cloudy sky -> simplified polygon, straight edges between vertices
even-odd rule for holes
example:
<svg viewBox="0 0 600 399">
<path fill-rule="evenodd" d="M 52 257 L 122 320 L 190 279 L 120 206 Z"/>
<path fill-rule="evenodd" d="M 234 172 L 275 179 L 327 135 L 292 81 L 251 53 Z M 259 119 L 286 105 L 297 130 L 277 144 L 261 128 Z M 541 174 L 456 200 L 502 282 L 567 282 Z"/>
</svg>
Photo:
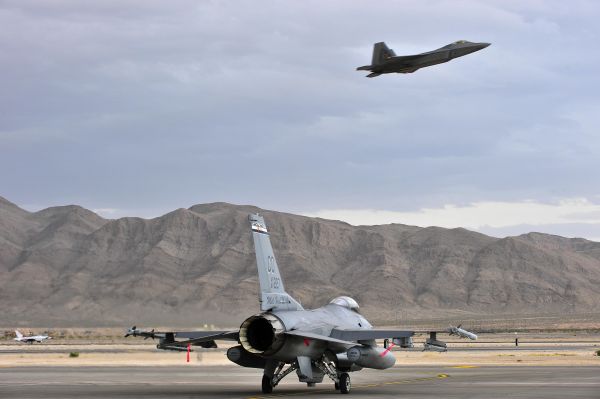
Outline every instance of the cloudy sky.
<svg viewBox="0 0 600 399">
<path fill-rule="evenodd" d="M 499 236 L 533 230 L 600 240 L 600 51 L 600 3 L 596 1 L 277 1 L 5 1 L 0 1 L 0 195 L 32 211 L 51 205 L 79 204 L 111 218 L 127 215 L 149 217 L 198 203 L 222 201 L 345 220 L 354 224 L 404 223 L 420 225 L 461 226 Z M 413 54 L 438 48 L 459 39 L 493 43 L 486 50 L 411 74 L 366 78 L 354 68 L 370 62 L 372 43 L 383 40 L 399 54 Z"/>
</svg>

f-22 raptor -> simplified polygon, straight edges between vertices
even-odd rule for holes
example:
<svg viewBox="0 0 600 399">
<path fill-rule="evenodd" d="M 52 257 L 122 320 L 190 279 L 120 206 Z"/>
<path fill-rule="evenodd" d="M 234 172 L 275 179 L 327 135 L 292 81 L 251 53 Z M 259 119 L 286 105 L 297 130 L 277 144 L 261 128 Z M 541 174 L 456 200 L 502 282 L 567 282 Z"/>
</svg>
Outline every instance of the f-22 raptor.
<svg viewBox="0 0 600 399">
<path fill-rule="evenodd" d="M 364 368 L 385 369 L 392 367 L 397 359 L 391 351 L 392 346 L 403 348 L 413 347 L 412 338 L 416 331 L 373 329 L 372 325 L 359 313 L 359 304 L 348 296 L 337 297 L 325 306 L 312 310 L 305 310 L 302 305 L 285 291 L 284 285 L 271 244 L 269 234 L 263 217 L 253 213 L 249 218 L 255 249 L 260 288 L 259 299 L 261 312 L 247 318 L 236 331 L 193 331 L 189 332 L 142 330 L 132 326 L 125 336 L 137 336 L 159 339 L 158 349 L 182 351 L 189 351 L 191 347 L 217 348 L 215 341 L 222 340 L 234 341 L 239 344 L 227 350 L 228 359 L 239 366 L 263 369 L 262 393 L 271 393 L 283 378 L 295 371 L 300 381 L 312 386 L 323 381 L 325 375 L 334 382 L 335 389 L 344 394 L 349 393 L 351 388 L 350 373 Z M 424 350 L 446 351 L 446 343 L 437 340 L 436 331 L 428 331 L 429 336 L 424 345 Z M 384 347 L 379 347 L 375 341 L 384 339 Z"/>
<path fill-rule="evenodd" d="M 412 73 L 421 68 L 443 63 L 447 62 L 451 60 L 480 50 L 488 47 L 491 43 L 474 43 L 464 40 L 460 40 L 435 50 L 415 55 L 399 56 L 383 42 L 375 43 L 374 46 L 371 65 L 362 66 L 357 68 L 357 70 L 366 70 L 372 72 L 366 76 L 370 78 L 376 77 L 382 74 L 393 73 Z"/>
</svg>

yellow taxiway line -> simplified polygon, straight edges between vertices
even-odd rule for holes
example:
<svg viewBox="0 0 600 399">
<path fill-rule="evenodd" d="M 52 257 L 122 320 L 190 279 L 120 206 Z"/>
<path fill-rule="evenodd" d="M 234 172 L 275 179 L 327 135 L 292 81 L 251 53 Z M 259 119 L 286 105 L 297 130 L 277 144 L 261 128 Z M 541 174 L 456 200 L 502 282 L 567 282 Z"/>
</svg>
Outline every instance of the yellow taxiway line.
<svg viewBox="0 0 600 399">
<path fill-rule="evenodd" d="M 368 388 L 389 385 L 396 385 L 435 380 L 448 378 L 451 376 L 448 374 L 439 374 L 429 377 L 425 377 L 409 379 L 397 381 L 393 381 L 377 383 L 365 384 L 352 385 L 352 389 Z M 315 394 L 331 392 L 331 389 L 320 389 L 318 390 L 308 390 L 300 392 L 286 393 L 277 394 L 273 395 L 259 396 L 254 396 L 246 398 L 248 399 L 258 399 L 275 398 L 293 396 L 305 396 Z"/>
</svg>

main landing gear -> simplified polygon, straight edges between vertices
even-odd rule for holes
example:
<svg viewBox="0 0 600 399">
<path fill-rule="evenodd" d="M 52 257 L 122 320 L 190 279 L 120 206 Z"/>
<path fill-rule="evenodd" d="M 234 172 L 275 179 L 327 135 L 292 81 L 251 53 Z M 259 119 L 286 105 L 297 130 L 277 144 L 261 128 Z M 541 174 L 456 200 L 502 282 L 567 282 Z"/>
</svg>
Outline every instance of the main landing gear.
<svg viewBox="0 0 600 399">
<path fill-rule="evenodd" d="M 348 373 L 342 373 L 340 376 L 339 380 L 339 384 L 340 392 L 343 394 L 347 394 L 349 393 L 351 388 L 351 384 L 350 377 Z"/>
<path fill-rule="evenodd" d="M 339 391 L 342 394 L 349 394 L 351 387 L 351 382 L 349 374 L 345 372 L 339 372 L 336 367 L 334 362 L 329 360 L 325 357 L 324 357 L 316 361 L 312 361 L 312 365 L 320 370 L 330 378 L 334 383 L 335 389 Z M 262 393 L 269 394 L 273 392 L 273 388 L 285 377 L 299 367 L 297 362 L 293 362 L 284 371 L 285 363 L 279 363 L 275 369 L 272 376 L 269 376 L 266 369 L 262 379 Z M 308 382 L 307 386 L 314 386 L 314 383 Z"/>
<path fill-rule="evenodd" d="M 272 379 L 266 375 L 263 375 L 262 382 L 262 392 L 266 394 L 272 393 L 273 390 Z"/>
</svg>

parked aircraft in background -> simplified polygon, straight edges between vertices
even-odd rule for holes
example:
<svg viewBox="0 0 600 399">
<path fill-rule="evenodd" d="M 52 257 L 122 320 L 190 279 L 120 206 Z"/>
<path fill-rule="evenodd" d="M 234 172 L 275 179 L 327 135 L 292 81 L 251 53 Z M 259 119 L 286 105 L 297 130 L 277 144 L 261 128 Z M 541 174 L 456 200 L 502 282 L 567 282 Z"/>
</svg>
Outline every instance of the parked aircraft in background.
<svg viewBox="0 0 600 399">
<path fill-rule="evenodd" d="M 39 335 L 25 336 L 20 332 L 17 330 L 15 330 L 16 338 L 14 338 L 15 341 L 28 343 L 29 344 L 36 342 L 40 343 L 46 340 L 51 339 L 53 338 L 47 335 Z"/>
<path fill-rule="evenodd" d="M 299 381 L 311 386 L 322 382 L 325 375 L 333 381 L 336 389 L 345 394 L 349 393 L 351 386 L 349 373 L 365 368 L 386 369 L 395 365 L 396 358 L 391 351 L 392 346 L 403 348 L 413 347 L 412 338 L 416 331 L 373 329 L 371 324 L 360 314 L 358 302 L 347 296 L 338 297 L 319 309 L 307 310 L 286 292 L 272 248 L 268 231 L 262 216 L 254 214 L 249 217 L 255 248 L 259 278 L 260 291 L 259 298 L 261 312 L 246 319 L 236 331 L 200 331 L 186 332 L 170 331 L 162 332 L 138 330 L 135 326 L 128 330 L 125 336 L 137 336 L 159 339 L 158 349 L 185 351 L 194 346 L 214 348 L 217 340 L 237 341 L 239 345 L 230 348 L 227 352 L 228 359 L 241 366 L 263 369 L 262 393 L 271 393 L 281 380 L 292 372 L 296 372 Z M 437 340 L 436 331 L 428 331 L 429 335 L 423 350 L 446 351 L 446 343 Z M 386 338 L 386 347 L 379 347 L 375 341 Z"/>
</svg>

